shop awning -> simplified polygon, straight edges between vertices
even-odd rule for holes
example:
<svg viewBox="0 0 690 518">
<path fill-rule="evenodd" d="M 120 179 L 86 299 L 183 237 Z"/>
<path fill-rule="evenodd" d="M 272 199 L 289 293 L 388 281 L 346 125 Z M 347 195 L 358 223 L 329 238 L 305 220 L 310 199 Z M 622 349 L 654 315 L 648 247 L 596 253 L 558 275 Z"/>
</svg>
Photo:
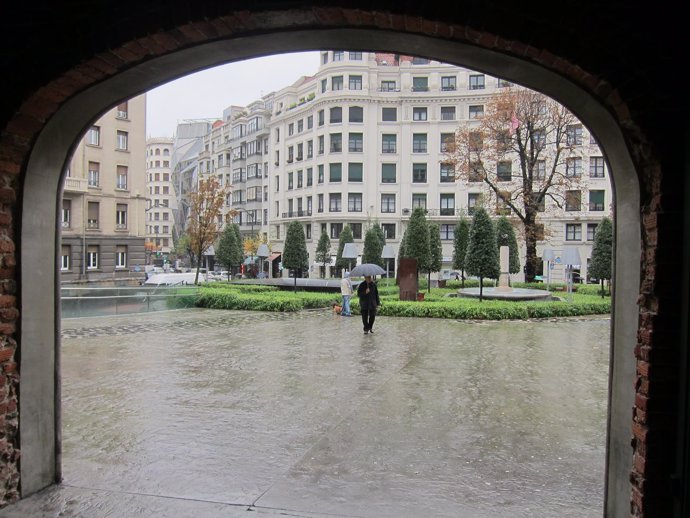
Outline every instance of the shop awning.
<svg viewBox="0 0 690 518">
<path fill-rule="evenodd" d="M 268 258 L 268 260 L 272 262 L 278 258 L 283 254 L 281 253 L 272 253 Z"/>
</svg>

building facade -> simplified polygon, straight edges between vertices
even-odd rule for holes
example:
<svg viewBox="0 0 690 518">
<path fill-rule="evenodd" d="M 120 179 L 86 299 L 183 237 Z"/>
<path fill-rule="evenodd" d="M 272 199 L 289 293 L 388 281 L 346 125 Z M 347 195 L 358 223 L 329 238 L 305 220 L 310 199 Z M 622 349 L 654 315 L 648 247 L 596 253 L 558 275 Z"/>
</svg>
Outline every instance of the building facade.
<svg viewBox="0 0 690 518">
<path fill-rule="evenodd" d="M 60 268 L 62 281 L 103 281 L 140 276 L 145 261 L 146 161 L 145 134 L 146 99 L 143 95 L 122 103 L 105 114 L 90 127 L 74 152 L 64 179 L 61 220 L 62 230 Z"/>
<path fill-rule="evenodd" d="M 173 229 L 174 223 L 173 215 L 177 208 L 177 200 L 172 180 L 173 138 L 149 138 L 146 143 L 146 159 L 147 197 L 146 220 L 146 242 L 147 264 L 165 260 L 174 249 Z"/>
</svg>

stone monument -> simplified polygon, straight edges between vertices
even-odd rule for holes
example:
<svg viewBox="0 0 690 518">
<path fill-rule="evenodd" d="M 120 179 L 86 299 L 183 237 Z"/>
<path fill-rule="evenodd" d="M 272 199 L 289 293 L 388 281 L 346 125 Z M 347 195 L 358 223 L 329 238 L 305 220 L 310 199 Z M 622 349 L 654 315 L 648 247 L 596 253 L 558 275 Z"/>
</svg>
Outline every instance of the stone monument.
<svg viewBox="0 0 690 518">
<path fill-rule="evenodd" d="M 498 281 L 498 285 L 496 289 L 497 292 L 509 292 L 514 290 L 509 284 L 509 246 L 500 246 L 500 273 Z"/>
</svg>

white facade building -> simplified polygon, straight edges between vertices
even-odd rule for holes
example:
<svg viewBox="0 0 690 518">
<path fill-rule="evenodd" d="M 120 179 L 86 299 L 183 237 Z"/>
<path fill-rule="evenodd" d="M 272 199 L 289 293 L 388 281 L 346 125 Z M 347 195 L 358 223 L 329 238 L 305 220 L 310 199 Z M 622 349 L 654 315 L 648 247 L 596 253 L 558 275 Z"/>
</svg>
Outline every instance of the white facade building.
<svg viewBox="0 0 690 518">
<path fill-rule="evenodd" d="M 148 138 L 146 145 L 146 170 L 148 198 L 146 224 L 147 253 L 152 257 L 158 257 L 162 259 L 168 256 L 174 247 L 173 234 L 174 212 L 177 208 L 177 201 L 172 181 L 172 172 L 173 138 Z"/>
</svg>

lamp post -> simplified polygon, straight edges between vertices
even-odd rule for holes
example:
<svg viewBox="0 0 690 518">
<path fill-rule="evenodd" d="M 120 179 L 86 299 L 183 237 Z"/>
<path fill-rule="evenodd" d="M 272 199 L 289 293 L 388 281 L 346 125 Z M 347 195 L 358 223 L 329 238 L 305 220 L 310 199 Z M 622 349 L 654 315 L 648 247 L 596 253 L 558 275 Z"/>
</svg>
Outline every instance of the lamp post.
<svg viewBox="0 0 690 518">
<path fill-rule="evenodd" d="M 542 256 L 542 260 L 547 262 L 547 275 L 546 279 L 547 292 L 549 287 L 550 282 L 551 270 L 551 264 L 555 259 L 555 252 L 551 249 L 548 248 L 543 250 Z"/>
<path fill-rule="evenodd" d="M 390 277 L 389 276 L 389 263 L 390 259 L 395 259 L 395 252 L 392 245 L 384 245 L 382 252 L 381 257 L 386 260 L 386 278 Z"/>
</svg>

